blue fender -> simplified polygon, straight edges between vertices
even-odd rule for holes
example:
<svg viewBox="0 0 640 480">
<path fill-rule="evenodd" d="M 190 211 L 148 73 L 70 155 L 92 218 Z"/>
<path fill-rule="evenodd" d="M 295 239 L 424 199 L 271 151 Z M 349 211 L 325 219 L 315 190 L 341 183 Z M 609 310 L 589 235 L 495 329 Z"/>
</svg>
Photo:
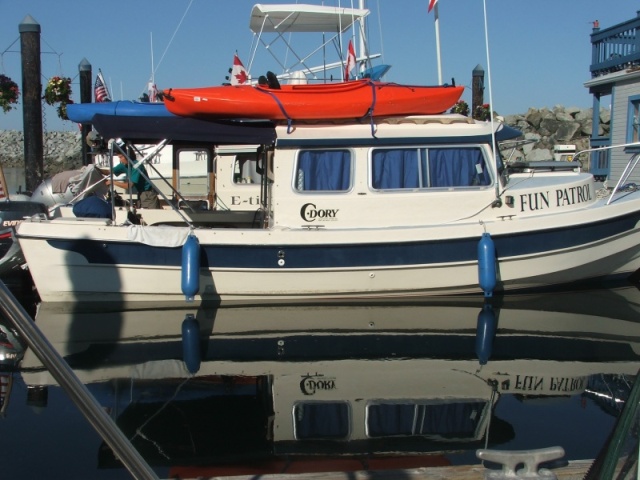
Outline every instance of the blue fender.
<svg viewBox="0 0 640 480">
<path fill-rule="evenodd" d="M 193 314 L 187 314 L 182 324 L 182 334 L 183 360 L 187 369 L 192 375 L 199 371 L 201 360 L 199 323 L 195 318 Z"/>
<path fill-rule="evenodd" d="M 479 286 L 483 291 L 485 297 L 492 297 L 497 281 L 496 268 L 496 256 L 495 245 L 489 233 L 484 232 L 480 240 L 478 246 L 478 270 Z"/>
<path fill-rule="evenodd" d="M 478 315 L 475 348 L 475 352 L 480 364 L 485 366 L 492 354 L 493 342 L 497 328 L 497 320 L 492 305 L 486 303 Z"/>
<path fill-rule="evenodd" d="M 182 248 L 182 278 L 181 285 L 183 293 L 187 302 L 193 301 L 195 296 L 199 291 L 199 279 L 200 257 L 200 246 L 196 235 L 189 235 L 185 243 Z"/>
</svg>

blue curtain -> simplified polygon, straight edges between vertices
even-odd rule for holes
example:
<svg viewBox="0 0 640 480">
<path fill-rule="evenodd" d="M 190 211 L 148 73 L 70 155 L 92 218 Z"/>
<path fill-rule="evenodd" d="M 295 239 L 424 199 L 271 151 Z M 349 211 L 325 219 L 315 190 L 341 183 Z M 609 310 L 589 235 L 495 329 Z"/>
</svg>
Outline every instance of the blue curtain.
<svg viewBox="0 0 640 480">
<path fill-rule="evenodd" d="M 481 415 L 485 405 L 483 401 L 464 403 L 436 404 L 417 405 L 413 404 L 387 404 L 369 405 L 368 410 L 368 432 L 370 437 L 433 435 L 452 436 L 456 435 L 469 437 L 473 435 L 481 419 Z"/>
<path fill-rule="evenodd" d="M 429 174 L 431 181 L 431 187 L 446 187 L 490 185 L 491 181 L 480 149 L 476 148 L 429 148 L 428 153 Z"/>
<path fill-rule="evenodd" d="M 369 437 L 399 436 L 397 435 L 410 436 L 415 434 L 415 426 L 416 406 L 413 404 L 382 404 L 378 405 L 371 405 L 368 407 L 367 426 Z"/>
<path fill-rule="evenodd" d="M 347 403 L 305 403 L 296 405 L 295 410 L 295 424 L 296 438 L 300 440 L 309 439 L 342 439 L 347 438 L 349 431 L 349 409 Z"/>
<path fill-rule="evenodd" d="M 372 160 L 372 188 L 379 189 L 417 188 L 420 187 L 420 178 L 417 149 L 382 149 L 373 151 Z"/>
<path fill-rule="evenodd" d="M 300 152 L 298 162 L 298 176 L 296 180 L 296 188 L 300 191 L 345 191 L 350 188 L 351 159 L 350 151 L 344 150 L 315 151 L 307 150 Z"/>
</svg>

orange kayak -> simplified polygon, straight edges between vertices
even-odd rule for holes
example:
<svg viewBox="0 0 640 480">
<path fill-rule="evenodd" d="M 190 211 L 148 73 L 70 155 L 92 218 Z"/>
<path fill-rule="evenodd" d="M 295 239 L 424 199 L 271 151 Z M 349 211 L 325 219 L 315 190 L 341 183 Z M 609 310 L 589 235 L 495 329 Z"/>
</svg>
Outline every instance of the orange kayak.
<svg viewBox="0 0 640 480">
<path fill-rule="evenodd" d="M 356 118 L 367 116 L 426 115 L 443 113 L 457 102 L 463 93 L 464 86 L 416 86 L 374 81 L 366 79 L 341 83 L 290 85 L 283 85 L 279 88 L 271 88 L 262 85 L 218 86 L 199 88 L 176 88 L 164 90 L 163 95 L 165 106 L 171 113 L 182 116 L 213 116 L 223 118 L 241 118 L 283 120 L 306 120 Z"/>
</svg>

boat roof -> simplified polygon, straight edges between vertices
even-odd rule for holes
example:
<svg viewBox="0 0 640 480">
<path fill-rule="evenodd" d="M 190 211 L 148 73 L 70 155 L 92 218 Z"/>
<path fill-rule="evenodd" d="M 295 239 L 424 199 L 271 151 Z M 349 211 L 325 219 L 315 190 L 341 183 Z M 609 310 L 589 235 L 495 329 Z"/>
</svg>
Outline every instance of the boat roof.
<svg viewBox="0 0 640 480">
<path fill-rule="evenodd" d="M 222 145 L 243 144 L 259 144 L 268 145 L 274 143 L 276 137 L 274 124 L 270 121 L 254 120 L 210 120 L 194 118 L 173 116 L 155 116 L 138 117 L 95 114 L 91 123 L 104 139 L 120 138 L 135 141 L 139 143 L 156 143 L 167 138 L 172 143 L 185 142 Z"/>
<path fill-rule="evenodd" d="M 319 121 L 294 121 L 292 126 L 285 122 L 278 122 L 276 129 L 277 145 L 281 147 L 331 147 L 403 145 L 429 144 L 438 145 L 492 143 L 493 139 L 492 131 L 495 131 L 496 143 L 522 136 L 522 132 L 503 123 L 478 121 L 458 114 L 441 114 L 439 115 L 421 115 L 390 117 L 376 117 L 372 119 Z"/>
<path fill-rule="evenodd" d="M 303 4 L 285 4 L 269 5 L 255 4 L 252 10 L 250 20 L 250 29 L 254 33 L 314 32 L 341 32 L 351 27 L 353 23 L 368 15 L 369 9 L 346 8 Z"/>
</svg>

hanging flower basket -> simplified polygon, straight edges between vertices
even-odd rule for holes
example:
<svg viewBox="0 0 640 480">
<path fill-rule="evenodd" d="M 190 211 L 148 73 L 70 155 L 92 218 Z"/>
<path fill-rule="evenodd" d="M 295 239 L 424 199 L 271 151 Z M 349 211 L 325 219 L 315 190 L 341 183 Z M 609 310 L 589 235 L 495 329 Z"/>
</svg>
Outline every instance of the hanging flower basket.
<svg viewBox="0 0 640 480">
<path fill-rule="evenodd" d="M 477 106 L 474 112 L 473 118 L 478 119 L 476 120 L 486 121 L 490 119 L 491 117 L 491 109 L 489 104 L 483 104 Z"/>
<path fill-rule="evenodd" d="M 66 77 L 53 76 L 48 82 L 46 86 L 43 98 L 47 104 L 52 105 L 59 104 L 56 110 L 60 118 L 64 120 L 68 120 L 66 109 L 67 104 L 73 103 L 70 97 L 72 92 L 71 87 L 71 78 Z"/>
<path fill-rule="evenodd" d="M 19 90 L 18 85 L 10 78 L 0 73 L 0 106 L 5 114 L 14 108 L 16 108 L 13 105 L 17 104 L 20 93 Z"/>
<path fill-rule="evenodd" d="M 469 107 L 467 103 L 463 100 L 460 100 L 452 107 L 450 113 L 459 114 L 466 116 L 470 115 L 469 114 Z"/>
<path fill-rule="evenodd" d="M 64 102 L 59 105 L 56 109 L 57 113 L 59 117 L 60 118 L 64 120 L 68 120 L 67 111 L 67 106 L 68 104 L 72 104 L 74 102 L 71 100 L 67 101 L 69 102 L 64 103 Z"/>
</svg>

